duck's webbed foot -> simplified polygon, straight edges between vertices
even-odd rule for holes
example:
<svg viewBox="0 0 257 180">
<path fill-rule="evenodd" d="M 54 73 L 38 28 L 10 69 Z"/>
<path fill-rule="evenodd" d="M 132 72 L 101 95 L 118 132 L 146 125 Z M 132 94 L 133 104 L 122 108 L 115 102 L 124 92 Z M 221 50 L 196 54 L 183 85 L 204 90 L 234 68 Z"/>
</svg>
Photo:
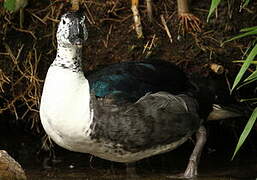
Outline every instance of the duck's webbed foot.
<svg viewBox="0 0 257 180">
<path fill-rule="evenodd" d="M 201 23 L 202 24 L 200 19 L 193 14 L 191 13 L 183 12 L 185 13 L 179 13 L 179 24 L 181 31 L 182 29 L 183 35 L 185 32 L 189 32 L 193 31 L 196 32 L 200 32 L 202 31 L 201 27 Z"/>
<path fill-rule="evenodd" d="M 186 171 L 184 172 L 183 177 L 186 178 L 192 178 L 198 175 L 197 169 L 197 165 L 194 161 L 190 160 L 189 160 Z"/>
<path fill-rule="evenodd" d="M 184 178 L 192 178 L 198 175 L 197 168 L 198 170 L 198 165 L 201 155 L 201 153 L 205 144 L 207 139 L 206 136 L 206 130 L 204 126 L 200 126 L 196 134 L 196 143 L 193 151 L 191 155 L 186 169 L 184 173 Z"/>
<path fill-rule="evenodd" d="M 200 126 L 200 127 L 196 133 L 196 143 L 193 151 L 189 159 L 189 161 L 186 169 L 184 173 L 176 174 L 177 175 L 168 176 L 168 178 L 177 179 L 190 179 L 196 177 L 198 174 L 198 165 L 201 155 L 201 153 L 205 144 L 207 139 L 206 138 L 206 130 L 204 126 Z"/>
</svg>

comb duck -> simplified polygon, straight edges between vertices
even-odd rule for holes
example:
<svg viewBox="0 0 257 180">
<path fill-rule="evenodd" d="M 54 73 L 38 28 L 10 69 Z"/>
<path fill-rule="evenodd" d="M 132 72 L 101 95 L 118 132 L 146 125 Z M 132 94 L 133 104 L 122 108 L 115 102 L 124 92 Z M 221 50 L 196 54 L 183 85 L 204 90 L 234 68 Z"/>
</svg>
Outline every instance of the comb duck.
<svg viewBox="0 0 257 180">
<path fill-rule="evenodd" d="M 85 77 L 82 68 L 82 46 L 88 35 L 84 21 L 85 17 L 76 12 L 68 12 L 62 16 L 58 27 L 57 36 L 58 49 L 56 57 L 48 70 L 43 89 L 40 108 L 40 115 L 42 124 L 46 132 L 55 143 L 68 150 L 79 152 L 88 153 L 107 160 L 126 163 L 131 163 L 154 155 L 170 151 L 187 141 L 195 132 L 197 141 L 183 176 L 187 178 L 191 178 L 197 175 L 197 168 L 200 155 L 206 140 L 206 131 L 202 123 L 211 111 L 213 98 L 212 94 L 190 83 L 185 74 L 174 65 L 169 63 L 160 61 L 152 62 L 126 62 L 108 66 Z"/>
</svg>

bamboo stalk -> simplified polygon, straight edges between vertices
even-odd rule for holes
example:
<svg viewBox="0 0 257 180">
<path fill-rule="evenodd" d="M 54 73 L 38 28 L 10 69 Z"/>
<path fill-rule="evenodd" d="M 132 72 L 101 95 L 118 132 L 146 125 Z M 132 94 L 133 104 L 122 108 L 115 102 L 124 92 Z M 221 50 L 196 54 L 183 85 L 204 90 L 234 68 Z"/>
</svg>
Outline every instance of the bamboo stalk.
<svg viewBox="0 0 257 180">
<path fill-rule="evenodd" d="M 135 28 L 137 35 L 138 38 L 144 37 L 143 36 L 141 21 L 140 15 L 138 9 L 139 0 L 132 0 L 131 3 L 132 3 L 131 7 L 132 13 L 133 11 L 134 22 Z"/>
<path fill-rule="evenodd" d="M 200 19 L 195 16 L 195 15 L 190 13 L 189 8 L 189 4 L 188 0 L 177 0 L 178 11 L 178 15 L 180 20 L 180 26 L 182 26 L 183 35 L 185 31 L 192 31 L 192 30 L 197 32 L 201 32 L 201 26 L 200 28 L 201 23 Z"/>
<path fill-rule="evenodd" d="M 146 0 L 147 10 L 148 18 L 151 23 L 153 20 L 152 6 L 152 0 Z"/>
<path fill-rule="evenodd" d="M 177 4 L 178 8 L 177 6 L 178 10 L 178 14 L 180 15 L 184 13 L 189 13 L 189 7 L 188 0 L 177 0 Z"/>
<path fill-rule="evenodd" d="M 20 16 L 20 23 L 19 21 L 20 25 L 20 28 L 23 29 L 24 17 L 24 8 L 22 8 L 19 10 Z"/>
<path fill-rule="evenodd" d="M 78 11 L 79 9 L 80 0 L 71 0 L 72 5 L 71 10 L 74 11 Z"/>
</svg>

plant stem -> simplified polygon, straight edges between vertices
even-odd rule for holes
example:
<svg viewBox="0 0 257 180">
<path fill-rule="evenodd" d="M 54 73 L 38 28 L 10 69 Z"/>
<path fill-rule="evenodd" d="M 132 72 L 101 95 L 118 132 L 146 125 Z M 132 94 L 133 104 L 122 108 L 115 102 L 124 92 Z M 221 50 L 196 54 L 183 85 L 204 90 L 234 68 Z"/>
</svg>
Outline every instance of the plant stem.
<svg viewBox="0 0 257 180">
<path fill-rule="evenodd" d="M 133 13 L 134 21 L 135 25 L 135 29 L 138 37 L 139 38 L 143 37 L 142 27 L 141 23 L 140 16 L 138 9 L 139 0 L 132 0 L 131 3 L 131 9 Z"/>
<path fill-rule="evenodd" d="M 23 29 L 24 17 L 24 8 L 22 8 L 19 10 L 20 16 L 20 28 Z"/>
<path fill-rule="evenodd" d="M 188 0 L 177 0 L 178 11 L 178 15 L 180 15 L 184 13 L 189 13 L 189 5 Z"/>
<path fill-rule="evenodd" d="M 153 21 L 152 8 L 152 0 L 146 0 L 147 8 L 148 18 L 151 23 Z"/>
<path fill-rule="evenodd" d="M 80 0 L 71 0 L 72 5 L 71 10 L 74 11 L 78 11 L 79 10 L 79 6 Z"/>
</svg>

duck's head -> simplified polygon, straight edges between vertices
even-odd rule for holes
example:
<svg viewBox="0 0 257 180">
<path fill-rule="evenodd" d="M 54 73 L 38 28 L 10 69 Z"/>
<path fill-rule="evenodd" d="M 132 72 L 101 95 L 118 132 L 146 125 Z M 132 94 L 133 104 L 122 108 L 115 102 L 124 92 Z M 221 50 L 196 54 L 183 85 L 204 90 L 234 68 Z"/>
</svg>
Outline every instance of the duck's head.
<svg viewBox="0 0 257 180">
<path fill-rule="evenodd" d="M 197 99 L 199 104 L 199 110 L 200 110 L 199 114 L 204 120 L 208 117 L 210 113 L 213 113 L 213 107 L 217 105 L 224 107 L 228 107 L 232 104 L 235 103 L 235 99 L 231 96 L 228 87 L 227 89 L 227 85 L 225 77 L 221 76 L 216 76 L 202 77 L 201 74 L 196 73 L 192 76 L 191 77 L 191 82 L 194 88 L 192 88 L 192 92 Z M 232 108 L 231 107 L 231 112 L 227 111 L 226 114 L 227 117 L 223 116 L 225 118 L 234 116 L 234 114 L 230 114 L 235 112 L 237 111 L 232 112 Z M 216 120 L 221 119 L 222 119 L 221 114 L 215 114 L 216 118 Z M 221 111 L 215 111 L 215 113 L 221 113 Z M 221 116 L 217 117 L 217 115 Z M 211 120 L 214 120 L 214 116 L 213 119 Z"/>
<path fill-rule="evenodd" d="M 56 38 L 57 36 L 57 40 L 58 46 L 65 47 L 75 46 L 82 47 L 82 46 L 85 42 L 87 40 L 88 34 L 87 29 L 84 22 L 85 18 L 81 13 L 77 12 L 69 12 L 63 15 L 62 15 L 58 28 Z"/>
</svg>

